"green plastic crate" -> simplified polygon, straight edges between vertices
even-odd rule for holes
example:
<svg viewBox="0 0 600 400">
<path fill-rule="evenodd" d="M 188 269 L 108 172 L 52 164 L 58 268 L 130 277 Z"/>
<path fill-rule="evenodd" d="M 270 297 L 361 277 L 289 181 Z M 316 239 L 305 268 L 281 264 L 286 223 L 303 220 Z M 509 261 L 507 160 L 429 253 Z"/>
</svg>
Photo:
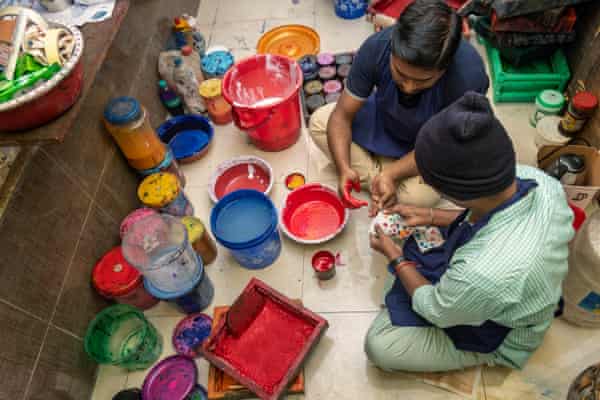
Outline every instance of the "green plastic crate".
<svg viewBox="0 0 600 400">
<path fill-rule="evenodd" d="M 537 95 L 545 89 L 552 89 L 563 92 L 570 78 L 570 71 L 567 60 L 562 50 L 558 49 L 548 60 L 534 62 L 530 64 L 518 67 L 511 65 L 501 58 L 499 51 L 486 40 L 479 36 L 479 41 L 485 45 L 490 68 L 493 87 L 493 97 L 495 102 L 534 102 Z"/>
</svg>

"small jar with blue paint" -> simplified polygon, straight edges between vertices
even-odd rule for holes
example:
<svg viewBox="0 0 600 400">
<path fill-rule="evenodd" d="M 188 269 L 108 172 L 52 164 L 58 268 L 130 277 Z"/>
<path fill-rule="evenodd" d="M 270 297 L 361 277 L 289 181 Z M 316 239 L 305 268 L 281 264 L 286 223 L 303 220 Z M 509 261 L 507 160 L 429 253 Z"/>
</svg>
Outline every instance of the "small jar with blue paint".
<svg viewBox="0 0 600 400">
<path fill-rule="evenodd" d="M 164 159 L 157 167 L 145 170 L 138 170 L 139 174 L 144 177 L 157 173 L 162 172 L 168 172 L 174 174 L 177 178 L 179 182 L 181 188 L 184 188 L 186 183 L 186 179 L 177 162 L 171 149 L 169 149 L 166 154 Z"/>
<path fill-rule="evenodd" d="M 335 0 L 334 5 L 334 9 L 337 16 L 344 19 L 355 19 L 363 17 L 366 14 L 368 6 L 368 0 Z"/>
<path fill-rule="evenodd" d="M 201 60 L 201 66 L 205 79 L 216 78 L 220 78 L 224 76 L 227 71 L 232 66 L 234 62 L 234 58 L 231 52 L 227 51 L 217 50 L 218 51 L 207 52 Z"/>
<path fill-rule="evenodd" d="M 185 194 L 179 183 L 177 176 L 169 172 L 159 172 L 147 176 L 140 184 L 138 188 L 138 198 L 145 206 L 158 209 L 162 212 L 175 216 L 191 216 L 194 212 L 193 206 Z"/>
<path fill-rule="evenodd" d="M 318 76 L 318 72 L 319 66 L 317 62 L 317 57 L 314 55 L 306 55 L 301 58 L 298 61 L 299 64 L 303 73 L 304 81 L 306 82 L 314 79 Z"/>
<path fill-rule="evenodd" d="M 198 271 L 196 275 L 183 286 L 179 289 L 174 291 L 166 291 L 158 288 L 148 279 L 144 279 L 144 285 L 147 291 L 154 296 L 159 299 L 174 303 L 181 311 L 187 314 L 197 313 L 207 308 L 212 302 L 214 295 L 214 287 L 203 266 L 200 257 L 195 254 L 195 262 L 198 267 Z"/>
<path fill-rule="evenodd" d="M 211 213 L 211 227 L 213 234 L 218 242 L 230 251 L 232 255 L 242 267 L 250 269 L 261 269 L 273 264 L 279 256 L 281 251 L 281 241 L 278 226 L 277 211 L 273 203 L 264 193 L 253 190 L 237 190 L 225 196 L 216 204 Z"/>
</svg>

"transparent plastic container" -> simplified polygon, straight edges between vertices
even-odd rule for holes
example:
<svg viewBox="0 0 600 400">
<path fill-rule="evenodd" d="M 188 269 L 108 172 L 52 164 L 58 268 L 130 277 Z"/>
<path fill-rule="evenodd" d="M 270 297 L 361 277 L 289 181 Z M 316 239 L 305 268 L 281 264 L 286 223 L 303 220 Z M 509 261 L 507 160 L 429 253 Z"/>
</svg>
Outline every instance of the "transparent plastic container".
<svg viewBox="0 0 600 400">
<path fill-rule="evenodd" d="M 117 143 L 130 165 L 137 170 L 145 170 L 157 167 L 165 158 L 167 150 L 166 145 L 160 140 L 155 131 L 150 125 L 146 111 L 137 100 L 131 97 L 119 97 L 110 101 L 105 108 L 104 113 L 104 123 L 106 128 Z"/>
<path fill-rule="evenodd" d="M 140 271 L 146 279 L 150 281 L 154 287 L 166 292 L 177 292 L 188 287 L 190 282 L 199 274 L 201 266 L 198 261 L 197 256 L 188 239 L 187 229 L 179 219 L 165 214 L 158 214 L 149 216 L 138 221 L 131 226 L 124 236 L 122 246 L 123 254 L 127 261 Z"/>
</svg>

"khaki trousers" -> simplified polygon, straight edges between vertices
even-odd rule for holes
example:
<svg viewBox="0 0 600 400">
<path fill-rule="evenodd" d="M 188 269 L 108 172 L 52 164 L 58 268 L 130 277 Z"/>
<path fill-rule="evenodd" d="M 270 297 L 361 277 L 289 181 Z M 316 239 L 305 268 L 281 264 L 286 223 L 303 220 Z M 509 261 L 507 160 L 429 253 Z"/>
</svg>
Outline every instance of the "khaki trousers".
<svg viewBox="0 0 600 400">
<path fill-rule="evenodd" d="M 363 148 L 355 143 L 352 143 L 350 159 L 352 168 L 360 175 L 361 185 L 364 189 L 370 190 L 371 181 L 377 175 L 389 164 L 395 161 L 395 159 L 376 155 Z M 408 178 L 399 183 L 397 190 L 397 198 L 399 203 L 425 207 L 434 207 L 440 200 L 439 194 L 423 182 L 420 176 L 416 176 Z M 316 110 L 311 117 L 309 125 L 310 136 L 316 145 L 327 157 L 332 162 L 334 161 L 329 150 L 327 140 L 327 124 L 331 114 L 335 108 L 335 103 L 330 103 Z"/>
</svg>

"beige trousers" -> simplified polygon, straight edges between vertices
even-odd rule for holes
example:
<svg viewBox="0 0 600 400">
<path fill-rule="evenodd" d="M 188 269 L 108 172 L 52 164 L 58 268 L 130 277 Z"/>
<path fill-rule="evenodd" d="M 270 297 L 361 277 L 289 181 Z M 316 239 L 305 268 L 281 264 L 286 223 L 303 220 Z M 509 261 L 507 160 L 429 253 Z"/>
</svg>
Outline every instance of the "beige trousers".
<svg viewBox="0 0 600 400">
<path fill-rule="evenodd" d="M 376 155 L 363 148 L 355 143 L 352 143 L 350 156 L 351 166 L 360 176 L 361 184 L 363 188 L 369 190 L 373 178 L 380 173 L 389 164 L 395 161 L 395 159 Z M 434 207 L 440 200 L 439 194 L 423 182 L 420 176 L 416 176 L 403 180 L 399 185 L 397 191 L 397 198 L 399 203 L 425 207 Z M 327 124 L 331 114 L 334 111 L 335 103 L 330 103 L 316 110 L 311 117 L 309 125 L 310 134 L 315 144 L 327 157 L 331 161 L 333 161 L 327 142 Z"/>
</svg>

